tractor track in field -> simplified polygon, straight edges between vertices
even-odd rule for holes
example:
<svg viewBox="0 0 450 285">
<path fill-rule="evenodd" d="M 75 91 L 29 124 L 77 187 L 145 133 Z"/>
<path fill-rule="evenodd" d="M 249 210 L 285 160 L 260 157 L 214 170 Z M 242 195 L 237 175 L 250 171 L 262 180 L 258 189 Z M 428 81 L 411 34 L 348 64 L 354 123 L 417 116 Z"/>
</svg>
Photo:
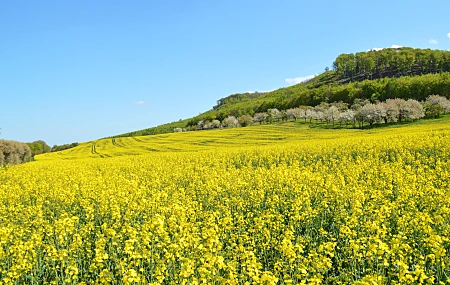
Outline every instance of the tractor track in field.
<svg viewBox="0 0 450 285">
<path fill-rule="evenodd" d="M 125 148 L 126 147 L 118 143 L 117 142 L 115 138 L 112 138 L 112 144 L 117 147 Z"/>
<path fill-rule="evenodd" d="M 111 156 L 107 154 L 101 154 L 97 152 L 96 142 L 92 142 L 91 149 L 91 153 L 94 154 L 98 155 L 102 158 L 108 157 L 109 159 Z"/>
<path fill-rule="evenodd" d="M 131 137 L 132 139 L 138 142 L 144 143 L 142 142 L 145 142 L 135 137 Z"/>
</svg>

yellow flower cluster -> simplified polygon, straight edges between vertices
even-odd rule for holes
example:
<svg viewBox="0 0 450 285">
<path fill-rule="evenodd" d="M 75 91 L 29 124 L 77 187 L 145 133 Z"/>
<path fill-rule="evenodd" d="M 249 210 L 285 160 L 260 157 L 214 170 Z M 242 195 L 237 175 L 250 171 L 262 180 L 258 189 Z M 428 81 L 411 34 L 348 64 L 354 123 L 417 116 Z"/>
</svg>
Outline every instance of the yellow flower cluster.
<svg viewBox="0 0 450 285">
<path fill-rule="evenodd" d="M 449 284 L 450 271 L 450 129 L 442 124 L 441 130 L 429 131 L 419 126 L 414 133 L 400 128 L 394 132 L 375 132 L 371 135 L 309 140 L 288 140 L 284 143 L 255 146 L 244 143 L 233 148 L 222 145 L 211 150 L 177 152 L 169 151 L 101 159 L 83 158 L 73 160 L 49 159 L 0 170 L 0 284 L 353 284 Z M 212 136 L 225 134 L 211 131 Z"/>
</svg>

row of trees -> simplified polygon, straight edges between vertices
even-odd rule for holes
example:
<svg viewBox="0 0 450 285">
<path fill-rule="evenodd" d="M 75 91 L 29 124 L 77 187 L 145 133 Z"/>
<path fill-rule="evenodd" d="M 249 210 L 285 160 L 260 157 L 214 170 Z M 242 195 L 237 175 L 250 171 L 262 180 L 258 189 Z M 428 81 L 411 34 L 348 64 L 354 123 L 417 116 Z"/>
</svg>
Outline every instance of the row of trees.
<svg viewBox="0 0 450 285">
<path fill-rule="evenodd" d="M 72 148 L 78 146 L 79 144 L 78 142 L 70 143 L 72 144 L 55 145 L 51 148 L 45 141 L 41 140 L 38 140 L 31 143 L 27 143 L 27 144 L 30 148 L 32 152 L 32 156 L 34 156 L 40 154 L 51 152 L 60 151 Z"/>
<path fill-rule="evenodd" d="M 51 148 L 51 152 L 52 152 L 60 151 L 72 148 L 77 146 L 80 144 L 77 142 L 73 142 L 75 143 L 67 144 L 59 145 L 55 145 Z"/>
<path fill-rule="evenodd" d="M 0 139 L 0 167 L 7 164 L 12 165 L 22 164 L 20 163 L 29 162 L 32 158 L 32 152 L 30 148 L 27 144 L 9 140 L 4 140 Z"/>
<path fill-rule="evenodd" d="M 370 79 L 374 76 L 378 78 L 386 76 L 401 76 L 413 74 L 435 73 L 437 72 L 450 71 L 450 51 L 424 49 L 402 48 L 388 48 L 379 50 L 373 50 L 366 52 L 343 54 L 339 55 L 333 63 L 333 67 L 337 74 L 341 78 L 348 78 L 352 79 L 357 76 Z"/>
<path fill-rule="evenodd" d="M 46 142 L 42 140 L 38 140 L 30 143 L 23 143 L 15 141 L 7 140 L 0 140 L 0 166 L 21 164 L 22 163 L 32 161 L 34 156 L 39 154 L 51 152 L 58 151 L 71 148 L 79 145 L 76 141 L 75 143 L 60 145 L 62 146 L 55 145 L 51 148 Z"/>
<path fill-rule="evenodd" d="M 381 102 L 371 103 L 367 100 L 356 100 L 348 109 L 347 104 L 341 102 L 332 104 L 323 103 L 313 108 L 303 107 L 286 110 L 285 115 L 281 115 L 282 120 L 284 116 L 288 119 L 298 119 L 322 121 L 335 125 L 336 121 L 340 124 L 351 124 L 354 126 L 358 122 L 360 127 L 364 127 L 364 123 L 368 123 L 372 127 L 374 123 L 380 123 L 401 122 L 406 120 L 411 121 L 421 119 L 427 115 L 435 117 L 445 112 L 450 113 L 450 101 L 444 97 L 438 96 L 430 96 L 426 102 L 421 103 L 413 99 L 406 100 L 402 99 L 389 99 L 385 102 Z M 435 101 L 442 105 L 434 106 Z M 436 97 L 440 100 L 435 100 Z M 281 114 L 284 112 L 278 112 Z"/>
<path fill-rule="evenodd" d="M 352 105 L 343 102 L 327 103 L 324 102 L 314 107 L 306 106 L 302 106 L 281 111 L 275 108 L 270 109 L 266 112 L 262 112 L 256 113 L 252 116 L 245 114 L 238 117 L 232 116 L 225 118 L 222 122 L 216 119 L 211 121 L 207 120 L 200 120 L 196 126 L 189 126 L 185 129 L 181 128 L 175 128 L 174 132 L 223 128 L 244 127 L 249 125 L 294 120 L 325 122 L 334 126 L 336 123 L 357 126 L 362 127 L 367 124 L 371 127 L 376 123 L 383 123 L 387 124 L 393 122 L 413 121 L 426 117 L 437 117 L 445 113 L 450 113 L 450 101 L 446 97 L 435 95 L 431 95 L 423 103 L 413 99 L 404 100 L 399 98 L 395 99 L 389 99 L 384 102 L 379 101 L 372 103 L 368 100 L 356 99 Z"/>
</svg>

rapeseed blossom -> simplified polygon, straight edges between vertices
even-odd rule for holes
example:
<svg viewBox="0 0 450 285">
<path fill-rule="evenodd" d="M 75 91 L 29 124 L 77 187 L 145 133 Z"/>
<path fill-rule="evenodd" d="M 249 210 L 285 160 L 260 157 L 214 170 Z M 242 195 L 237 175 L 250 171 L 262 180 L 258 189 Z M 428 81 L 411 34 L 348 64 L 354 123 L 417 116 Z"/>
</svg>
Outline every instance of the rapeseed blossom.
<svg viewBox="0 0 450 285">
<path fill-rule="evenodd" d="M 121 156 L 102 159 L 84 158 L 69 160 L 49 159 L 0 170 L 0 284 L 418 284 L 448 284 L 450 272 L 450 131 L 443 126 L 441 131 L 382 133 L 367 136 L 309 140 L 291 140 L 283 143 L 254 146 L 244 143 L 233 148 L 222 146 L 212 150 L 155 152 L 134 156 Z"/>
</svg>

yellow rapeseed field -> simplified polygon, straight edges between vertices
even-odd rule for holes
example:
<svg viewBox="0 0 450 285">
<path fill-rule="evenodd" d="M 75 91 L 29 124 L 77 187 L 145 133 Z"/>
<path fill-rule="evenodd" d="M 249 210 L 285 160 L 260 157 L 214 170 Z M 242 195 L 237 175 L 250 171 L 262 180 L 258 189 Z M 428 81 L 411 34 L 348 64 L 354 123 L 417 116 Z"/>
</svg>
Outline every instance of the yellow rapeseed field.
<svg viewBox="0 0 450 285">
<path fill-rule="evenodd" d="M 132 138 L 108 139 L 83 144 L 74 149 L 37 157 L 37 162 L 0 169 L 0 284 L 450 284 L 450 127 L 449 120 L 374 130 L 316 130 L 292 124 Z"/>
</svg>

